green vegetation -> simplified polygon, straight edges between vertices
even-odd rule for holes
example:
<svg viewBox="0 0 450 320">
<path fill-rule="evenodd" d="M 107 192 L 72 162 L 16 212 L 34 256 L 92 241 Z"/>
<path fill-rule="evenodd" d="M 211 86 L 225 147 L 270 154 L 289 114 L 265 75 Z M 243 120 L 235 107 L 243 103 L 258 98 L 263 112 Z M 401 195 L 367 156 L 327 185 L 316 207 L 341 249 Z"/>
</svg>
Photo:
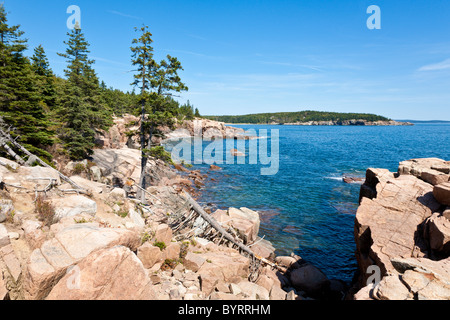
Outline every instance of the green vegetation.
<svg viewBox="0 0 450 320">
<path fill-rule="evenodd" d="M 355 120 L 378 121 L 387 121 L 391 119 L 372 114 L 348 113 L 325 112 L 313 111 L 302 111 L 300 112 L 292 112 L 270 113 L 253 114 L 237 116 L 204 116 L 205 118 L 228 123 L 238 123 L 261 124 L 277 123 L 278 124 L 315 121 L 338 121 Z"/>
<path fill-rule="evenodd" d="M 156 159 L 159 159 L 169 164 L 173 165 L 174 163 L 172 159 L 171 154 L 164 149 L 165 148 L 161 146 L 158 146 L 151 148 L 148 153 L 150 156 Z"/>
<path fill-rule="evenodd" d="M 147 232 L 146 232 L 142 234 L 141 239 L 142 244 L 143 244 L 152 239 L 153 237 L 153 235 L 151 233 Z"/>
<path fill-rule="evenodd" d="M 165 243 L 163 242 L 158 241 L 156 240 L 154 244 L 154 246 L 159 248 L 162 251 L 167 247 Z"/>
<path fill-rule="evenodd" d="M 51 124 L 46 112 L 41 93 L 36 86 L 39 79 L 36 77 L 29 60 L 24 54 L 27 47 L 27 40 L 22 37 L 24 33 L 20 31 L 19 26 L 9 26 L 6 15 L 6 11 L 4 7 L 0 5 L 0 115 L 7 124 L 15 128 L 11 134 L 14 137 L 20 137 L 20 142 L 33 153 L 45 158 L 51 158 L 51 155 L 44 150 L 53 144 L 53 133 L 50 128 Z"/>
<path fill-rule="evenodd" d="M 161 264 L 160 270 L 165 271 L 172 270 L 176 268 L 177 266 L 178 265 L 183 263 L 182 259 L 166 259 L 162 265 Z"/>
<path fill-rule="evenodd" d="M 176 120 L 180 121 L 193 119 L 195 114 L 200 115 L 189 101 L 183 105 L 174 99 L 174 94 L 188 89 L 177 74 L 183 68 L 177 58 L 169 56 L 158 63 L 153 59 L 152 36 L 146 26 L 136 31 L 142 31 L 141 36 L 133 41 L 132 54 L 132 62 L 136 70 L 134 85 L 140 92 L 125 92 L 108 86 L 98 77 L 94 68 L 95 62 L 90 56 L 90 44 L 81 29 L 77 26 L 67 34 L 64 53 L 57 53 L 66 60 L 64 78 L 56 76 L 52 70 L 43 46 L 39 45 L 35 48 L 31 57 L 24 56 L 29 46 L 19 25 L 12 26 L 8 25 L 7 12 L 4 6 L 0 3 L 0 116 L 12 137 L 30 151 L 51 165 L 52 156 L 64 156 L 76 161 L 88 158 L 93 152 L 96 134 L 99 129 L 108 130 L 113 123 L 113 117 L 128 114 L 142 115 L 142 149 L 154 147 L 158 144 L 152 144 L 152 137 L 161 137 L 162 133 L 157 130 L 159 126 L 173 126 Z M 0 156 L 8 157 L 7 153 L 0 150 Z"/>
</svg>

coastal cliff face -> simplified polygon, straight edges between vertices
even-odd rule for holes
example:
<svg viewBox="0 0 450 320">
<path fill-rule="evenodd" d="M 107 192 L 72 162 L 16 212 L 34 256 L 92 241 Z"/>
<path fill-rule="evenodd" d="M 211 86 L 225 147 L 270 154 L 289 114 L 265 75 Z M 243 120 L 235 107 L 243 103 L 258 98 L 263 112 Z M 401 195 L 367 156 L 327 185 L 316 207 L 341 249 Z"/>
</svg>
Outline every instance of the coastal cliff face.
<svg viewBox="0 0 450 320">
<path fill-rule="evenodd" d="M 216 137 L 242 139 L 246 139 L 243 129 L 226 126 L 225 123 L 206 119 L 196 119 L 176 122 L 174 130 L 167 127 L 163 127 L 157 128 L 166 136 L 163 138 L 154 136 L 152 140 L 154 144 L 160 144 L 163 140 L 179 139 L 189 137 L 201 137 L 206 139 Z M 126 147 L 136 149 L 140 148 L 139 138 L 140 118 L 132 115 L 125 115 L 121 117 L 114 118 L 112 127 L 108 131 L 102 130 L 98 130 L 96 136 L 96 143 L 100 148 L 115 149 L 121 149 Z"/>
<path fill-rule="evenodd" d="M 450 162 L 439 159 L 431 158 L 410 160 L 401 163 L 396 174 L 384 169 L 367 169 L 366 182 L 361 186 L 360 202 L 355 221 L 355 240 L 357 247 L 356 255 L 359 268 L 359 284 L 362 289 L 354 297 L 358 300 L 397 300 L 450 299 Z"/>
</svg>

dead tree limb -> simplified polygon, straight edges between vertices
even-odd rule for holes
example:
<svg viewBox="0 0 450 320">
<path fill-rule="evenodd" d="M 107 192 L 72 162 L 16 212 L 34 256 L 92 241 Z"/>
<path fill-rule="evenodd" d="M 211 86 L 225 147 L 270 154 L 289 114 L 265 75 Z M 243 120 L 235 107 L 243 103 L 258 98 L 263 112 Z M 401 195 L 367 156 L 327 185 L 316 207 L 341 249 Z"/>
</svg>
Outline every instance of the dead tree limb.
<svg viewBox="0 0 450 320">
<path fill-rule="evenodd" d="M 7 133 L 1 129 L 0 128 L 0 133 L 3 137 L 4 138 L 10 141 L 14 146 L 20 150 L 25 154 L 29 156 L 33 156 L 35 157 L 37 162 L 44 167 L 50 168 L 56 171 L 62 180 L 66 181 L 74 187 L 78 189 L 84 190 L 84 189 L 69 178 L 43 161 L 41 159 L 30 152 L 24 147 L 21 145 Z M 25 164 L 25 161 L 19 157 L 22 160 L 18 162 L 22 165 Z M 7 146 L 6 141 L 3 146 L 3 147 Z M 4 139 L 0 139 L 0 142 L 5 140 Z"/>
<path fill-rule="evenodd" d="M 266 259 L 255 254 L 249 247 L 245 245 L 234 237 L 221 226 L 219 222 L 218 222 L 203 210 L 203 208 L 186 192 L 184 192 L 184 196 L 187 202 L 197 214 L 219 233 L 221 237 L 221 241 L 225 239 L 230 242 L 234 245 L 238 247 L 240 251 L 246 253 L 248 257 L 252 259 L 252 266 L 256 266 L 262 264 L 268 265 L 275 269 L 279 270 L 284 271 L 284 269 L 272 262 Z"/>
<path fill-rule="evenodd" d="M 0 138 L 0 144 L 10 156 L 14 158 L 16 162 L 17 162 L 22 165 L 26 164 L 25 163 L 25 161 L 16 153 L 11 149 L 4 138 Z M 1 165 L 5 165 L 7 164 L 3 164 Z"/>
</svg>

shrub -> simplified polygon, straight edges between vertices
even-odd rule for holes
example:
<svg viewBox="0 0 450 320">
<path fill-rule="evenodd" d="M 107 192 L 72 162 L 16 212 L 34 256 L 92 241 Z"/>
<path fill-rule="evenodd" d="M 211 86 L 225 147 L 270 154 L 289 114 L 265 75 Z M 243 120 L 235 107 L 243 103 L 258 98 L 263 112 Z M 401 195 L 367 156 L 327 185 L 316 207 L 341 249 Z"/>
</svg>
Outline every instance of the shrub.
<svg viewBox="0 0 450 320">
<path fill-rule="evenodd" d="M 158 247 L 162 251 L 167 247 L 165 243 L 164 242 L 160 242 L 156 240 L 154 244 L 154 246 Z"/>
<path fill-rule="evenodd" d="M 82 163 L 78 163 L 76 164 L 75 165 L 73 170 L 73 174 L 78 175 L 85 171 L 86 169 L 86 168 Z"/>
<path fill-rule="evenodd" d="M 142 240 L 142 244 L 143 244 L 152 239 L 152 237 L 153 237 L 151 233 L 147 232 L 146 232 L 142 235 L 141 242 Z"/>
<path fill-rule="evenodd" d="M 45 200 L 45 197 L 41 195 L 38 195 L 35 202 L 35 212 L 38 216 L 39 221 L 41 221 L 48 227 L 55 223 L 55 209 L 51 202 L 47 200 Z"/>
<path fill-rule="evenodd" d="M 149 155 L 154 158 L 159 159 L 169 164 L 173 165 L 174 163 L 172 159 L 171 154 L 164 149 L 165 148 L 161 146 L 157 146 L 155 147 L 154 147 L 149 150 L 147 150 Z"/>
<path fill-rule="evenodd" d="M 178 259 L 166 259 L 162 265 L 160 269 L 163 271 L 165 271 L 175 269 L 178 264 L 182 262 Z"/>
<path fill-rule="evenodd" d="M 124 210 L 121 210 L 116 213 L 116 214 L 121 217 L 124 218 L 126 218 L 128 215 L 128 211 Z"/>
<path fill-rule="evenodd" d="M 14 217 L 16 213 L 15 210 L 11 210 L 6 213 L 6 223 L 10 223 L 10 224 L 14 223 Z"/>
</svg>

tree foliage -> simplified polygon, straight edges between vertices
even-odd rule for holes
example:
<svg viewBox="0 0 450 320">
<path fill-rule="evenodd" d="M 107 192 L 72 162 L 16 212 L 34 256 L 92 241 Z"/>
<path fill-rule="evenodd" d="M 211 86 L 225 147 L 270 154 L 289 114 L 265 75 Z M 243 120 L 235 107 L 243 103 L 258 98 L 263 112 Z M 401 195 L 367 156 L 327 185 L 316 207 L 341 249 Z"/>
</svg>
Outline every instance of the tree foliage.
<svg viewBox="0 0 450 320">
<path fill-rule="evenodd" d="M 323 112 L 315 111 L 302 111 L 300 112 L 265 113 L 233 116 L 206 116 L 208 119 L 230 123 L 267 124 L 274 123 L 278 124 L 317 121 L 340 121 L 355 120 L 378 121 L 387 121 L 391 119 L 372 114 L 350 113 Z"/>
<path fill-rule="evenodd" d="M 37 82 L 30 61 L 24 54 L 27 47 L 27 40 L 23 38 L 24 32 L 20 30 L 20 26 L 9 26 L 6 14 L 5 8 L 0 5 L 0 115 L 11 128 L 11 135 L 18 138 L 21 143 L 32 152 L 37 154 L 47 159 L 51 159 L 51 155 L 45 149 L 53 144 L 53 132 L 49 129 L 51 124 L 47 116 L 43 105 L 40 100 L 40 93 L 37 89 Z"/>
<path fill-rule="evenodd" d="M 64 42 L 67 47 L 65 53 L 59 53 L 60 56 L 65 58 L 68 64 L 67 68 L 64 70 L 67 80 L 63 87 L 63 91 L 59 113 L 63 125 L 60 131 L 60 135 L 71 158 L 75 160 L 79 160 L 87 157 L 92 154 L 94 146 L 96 128 L 107 128 L 110 121 L 110 112 L 104 102 L 101 89 L 98 78 L 93 68 L 94 60 L 89 59 L 89 44 L 86 40 L 84 35 L 80 29 L 76 27 L 68 34 L 69 40 Z"/>
</svg>

